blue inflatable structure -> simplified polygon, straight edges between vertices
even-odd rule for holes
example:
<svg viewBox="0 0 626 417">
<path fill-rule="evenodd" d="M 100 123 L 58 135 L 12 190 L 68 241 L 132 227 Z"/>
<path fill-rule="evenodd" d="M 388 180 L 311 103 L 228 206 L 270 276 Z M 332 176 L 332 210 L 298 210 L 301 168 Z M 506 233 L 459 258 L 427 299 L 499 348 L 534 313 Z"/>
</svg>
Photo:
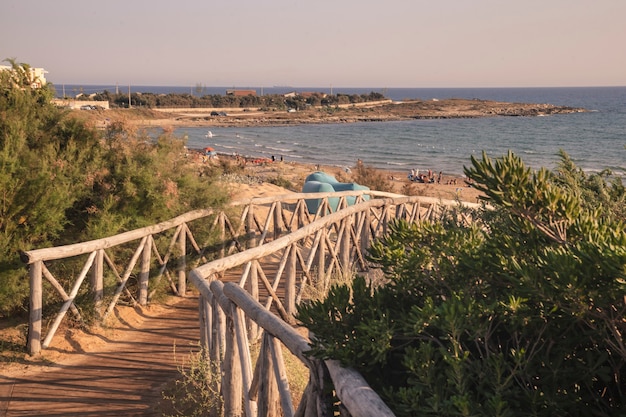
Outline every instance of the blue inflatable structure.
<svg viewBox="0 0 626 417">
<path fill-rule="evenodd" d="M 357 184 L 358 183 L 344 183 L 338 182 L 334 176 L 320 171 L 307 175 L 302 191 L 303 193 L 326 192 L 351 191 L 358 190 L 369 190 L 369 187 Z M 323 199 L 307 199 L 305 200 L 309 213 L 316 213 Z M 339 201 L 339 197 L 330 197 L 328 201 L 331 211 L 336 211 L 338 207 Z M 353 205 L 357 197 L 351 196 L 346 198 L 346 200 L 349 205 Z M 365 196 L 365 199 L 369 199 L 369 196 Z"/>
</svg>

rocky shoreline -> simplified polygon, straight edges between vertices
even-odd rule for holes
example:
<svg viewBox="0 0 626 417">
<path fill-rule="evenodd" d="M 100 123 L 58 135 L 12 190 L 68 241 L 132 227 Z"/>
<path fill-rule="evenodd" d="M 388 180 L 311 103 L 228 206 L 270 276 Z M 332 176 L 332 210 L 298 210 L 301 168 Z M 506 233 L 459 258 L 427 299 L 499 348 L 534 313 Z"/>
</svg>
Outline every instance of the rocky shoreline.
<svg viewBox="0 0 626 417">
<path fill-rule="evenodd" d="M 548 104 L 514 103 L 473 99 L 446 99 L 444 100 L 416 100 L 396 102 L 387 101 L 372 103 L 360 103 L 356 105 L 346 105 L 331 107 L 312 107 L 302 111 L 266 110 L 251 108 L 221 109 L 201 108 L 171 109 L 121 109 L 103 110 L 88 112 L 82 111 L 81 117 L 88 117 L 101 126 L 107 121 L 114 120 L 119 118 L 139 126 L 182 127 L 239 127 L 334 123 L 379 122 L 398 121 L 416 119 L 443 119 L 497 117 L 532 117 L 585 112 L 587 109 Z M 216 109 L 227 114 L 215 116 Z"/>
</svg>

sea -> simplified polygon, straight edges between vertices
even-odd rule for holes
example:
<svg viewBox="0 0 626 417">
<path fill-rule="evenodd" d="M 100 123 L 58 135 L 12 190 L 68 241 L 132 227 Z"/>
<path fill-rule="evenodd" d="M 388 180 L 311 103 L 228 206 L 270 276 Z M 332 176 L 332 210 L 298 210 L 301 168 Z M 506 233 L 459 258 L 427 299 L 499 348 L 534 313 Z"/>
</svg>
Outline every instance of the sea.
<svg viewBox="0 0 626 417">
<path fill-rule="evenodd" d="M 559 161 L 559 150 L 565 151 L 578 166 L 587 172 L 598 172 L 609 168 L 614 175 L 626 176 L 626 87 L 497 88 L 294 88 L 286 86 L 266 88 L 244 87 L 257 90 L 257 94 L 280 94 L 292 91 L 315 91 L 337 94 L 364 94 L 378 92 L 393 100 L 416 99 L 427 100 L 455 98 L 494 100 L 510 102 L 539 103 L 585 108 L 588 112 L 536 117 L 495 117 L 472 119 L 444 119 L 334 124 L 308 124 L 276 127 L 198 128 L 179 128 L 174 133 L 186 139 L 188 148 L 213 147 L 217 152 L 282 160 L 350 168 L 360 159 L 367 165 L 392 171 L 431 170 L 451 175 L 462 175 L 464 167 L 471 166 L 471 156 L 481 158 L 483 151 L 492 159 L 505 155 L 510 151 L 522 158 L 525 164 L 532 169 L 546 168 L 554 169 Z M 133 92 L 208 94 L 225 94 L 226 87 L 168 87 L 130 86 Z M 85 86 L 81 91 L 89 92 L 102 91 L 107 86 Z M 109 86 L 108 91 L 116 91 Z"/>
</svg>

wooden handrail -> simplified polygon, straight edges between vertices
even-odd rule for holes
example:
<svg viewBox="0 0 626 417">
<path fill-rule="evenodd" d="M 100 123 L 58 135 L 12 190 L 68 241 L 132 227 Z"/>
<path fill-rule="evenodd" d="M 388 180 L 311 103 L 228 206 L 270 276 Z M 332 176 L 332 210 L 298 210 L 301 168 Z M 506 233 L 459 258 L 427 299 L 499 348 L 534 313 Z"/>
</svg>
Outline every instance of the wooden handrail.
<svg viewBox="0 0 626 417">
<path fill-rule="evenodd" d="M 139 288 L 139 303 L 146 303 L 148 296 L 147 286 L 152 251 L 160 263 L 159 274 L 167 273 L 167 263 L 175 247 L 183 253 L 177 264 L 178 288 L 185 289 L 185 249 L 188 241 L 206 263 L 191 270 L 188 277 L 200 291 L 201 343 L 212 347 L 211 357 L 224 363 L 228 369 L 242 369 L 245 374 L 243 381 L 232 381 L 231 394 L 235 386 L 245 385 L 244 397 L 246 414 L 256 413 L 256 405 L 249 391 L 258 384 L 269 384 L 252 377 L 248 340 L 258 340 L 260 327 L 287 346 L 311 371 L 310 384 L 303 405 L 308 411 L 297 410 L 296 416 L 321 406 L 324 375 L 330 375 L 337 394 L 346 408 L 356 417 L 393 415 L 357 373 L 342 368 L 334 361 L 319 362 L 305 355 L 309 341 L 294 331 L 290 326 L 304 286 L 313 279 L 314 269 L 325 280 L 335 271 L 350 273 L 353 261 L 365 267 L 365 259 L 362 253 L 372 239 L 385 233 L 392 218 L 405 218 L 413 222 L 439 214 L 437 207 L 456 205 L 460 203 L 418 196 L 411 197 L 373 191 L 345 191 L 326 193 L 296 193 L 242 200 L 231 203 L 226 207 L 243 207 L 238 226 L 222 211 L 212 209 L 196 210 L 167 221 L 114 236 L 71 245 L 27 251 L 22 254 L 23 261 L 29 264 L 31 291 L 28 348 L 32 355 L 41 349 L 42 275 L 53 284 L 65 302 L 44 342 L 44 347 L 50 343 L 54 330 L 69 308 L 74 309 L 74 298 L 89 269 L 93 268 L 91 278 L 93 288 L 101 288 L 102 270 L 104 265 L 111 267 L 119 283 L 107 312 L 112 310 L 136 264 L 140 259 Z M 187 223 L 216 214 L 214 225 L 219 227 L 221 240 L 220 258 L 207 263 L 189 228 Z M 85 254 L 91 254 L 69 296 L 43 263 Z M 119 245 L 141 240 L 123 274 L 118 273 L 105 250 Z M 273 282 L 263 271 L 260 259 L 282 252 L 282 256 Z M 161 258 L 152 236 L 176 227 L 166 255 Z M 219 282 L 216 278 L 238 267 L 244 267 L 239 284 Z M 264 307 L 258 302 L 259 281 L 265 286 L 269 295 Z M 304 203 L 309 199 L 321 200 L 316 214 L 309 213 Z M 288 392 L 281 370 L 275 369 L 281 393 Z M 223 356 L 227 350 L 238 354 L 241 361 L 238 365 Z M 226 257 L 226 231 L 233 237 L 228 250 L 236 249 L 240 251 Z M 293 411 L 289 400 L 282 398 L 283 412 L 290 416 Z M 284 283 L 285 295 L 280 301 L 276 292 L 279 282 Z M 328 198 L 338 198 L 339 204 L 334 213 L 328 202 Z M 260 212 L 268 214 L 264 220 L 258 220 L 255 207 L 263 207 Z M 272 303 L 285 320 L 269 312 Z M 236 332 L 228 336 L 224 330 L 229 326 L 236 326 Z M 274 352 L 266 356 L 280 362 L 281 355 Z M 296 274 L 301 274 L 300 290 L 296 290 Z M 346 197 L 356 197 L 356 203 L 349 206 Z M 277 342 L 270 340 L 263 343 L 271 349 Z M 241 405 L 243 400 L 234 398 L 229 404 Z M 478 208 L 478 204 L 464 203 L 465 206 Z M 246 236 L 246 243 L 239 243 L 240 236 Z M 103 299 L 100 291 L 96 301 Z M 247 319 L 238 317 L 245 312 Z M 241 289 L 245 285 L 250 292 Z M 291 220 L 286 212 L 291 212 Z"/>
<path fill-rule="evenodd" d="M 262 259 L 274 254 L 283 253 L 281 266 L 285 264 L 287 256 L 294 262 L 298 252 L 296 245 L 307 241 L 310 236 L 315 236 L 311 249 L 314 253 L 322 239 L 320 232 L 334 229 L 337 241 L 333 252 L 334 260 L 345 270 L 352 262 L 346 260 L 354 251 L 358 256 L 362 238 L 370 239 L 370 234 L 358 235 L 357 230 L 369 230 L 370 212 L 380 209 L 380 214 L 376 219 L 378 226 L 385 230 L 390 218 L 410 216 L 413 221 L 436 214 L 435 205 L 432 199 L 426 202 L 420 197 L 394 196 L 374 199 L 349 206 L 320 218 L 290 233 L 265 244 L 204 264 L 190 271 L 189 278 L 199 291 L 202 299 L 201 306 L 206 305 L 211 300 L 218 300 L 227 315 L 235 314 L 229 304 L 225 304 L 227 299 L 243 311 L 252 322 L 281 341 L 311 372 L 310 383 L 319 388 L 308 388 L 302 401 L 302 407 L 322 409 L 328 405 L 322 394 L 323 377 L 319 372 L 329 374 L 332 380 L 336 395 L 353 417 L 394 416 L 390 410 L 355 370 L 342 368 L 337 361 L 328 360 L 322 365 L 315 359 L 306 355 L 310 341 L 299 334 L 284 320 L 272 313 L 241 287 L 244 281 L 238 285 L 231 282 L 223 283 L 215 279 L 227 271 L 244 266 L 244 276 Z M 243 377 L 244 394 L 242 398 L 230 397 L 224 404 L 240 404 L 242 400 L 251 411 L 257 406 L 247 394 L 249 377 Z M 206 315 L 207 309 L 202 306 L 200 315 L 204 315 L 202 327 L 213 321 Z M 403 206 L 408 203 L 421 203 L 409 213 Z M 213 334 L 216 329 L 205 327 L 200 330 L 203 335 Z M 244 375 L 249 375 L 250 364 L 241 362 L 240 368 L 245 370 Z M 289 293 L 289 284 L 285 284 L 285 298 L 294 297 L 296 292 Z M 417 213 L 422 202 L 429 207 L 422 215 Z M 213 345 L 205 338 L 206 346 L 219 350 L 219 345 Z M 295 305 L 295 300 L 284 299 L 283 305 Z M 389 207 L 397 207 L 394 213 L 390 213 Z M 311 266 L 312 256 L 305 265 Z M 270 290 L 270 297 L 277 296 Z M 324 241 L 330 245 L 327 235 Z M 227 414 L 236 410 L 228 409 Z"/>
<path fill-rule="evenodd" d="M 164 231 L 178 226 L 216 213 L 216 209 L 201 209 L 186 213 L 169 220 L 153 225 L 118 234 L 114 236 L 73 244 L 55 247 L 30 250 L 21 253 L 22 261 L 27 264 L 32 264 L 38 261 L 46 261 L 72 257 L 93 252 L 102 249 L 106 249 L 140 239 L 146 236 L 160 233 Z M 270 204 L 278 201 L 285 202 L 312 199 L 322 199 L 332 197 L 345 197 L 367 195 L 378 198 L 408 199 L 412 197 L 403 197 L 397 194 L 366 190 L 364 191 L 350 191 L 315 193 L 301 193 L 285 194 L 274 196 L 249 198 L 236 201 L 229 204 L 230 207 Z M 419 201 L 428 204 L 457 204 L 457 202 L 429 197 L 419 197 Z M 464 205 L 471 207 L 479 205 L 472 203 L 464 203 Z"/>
</svg>

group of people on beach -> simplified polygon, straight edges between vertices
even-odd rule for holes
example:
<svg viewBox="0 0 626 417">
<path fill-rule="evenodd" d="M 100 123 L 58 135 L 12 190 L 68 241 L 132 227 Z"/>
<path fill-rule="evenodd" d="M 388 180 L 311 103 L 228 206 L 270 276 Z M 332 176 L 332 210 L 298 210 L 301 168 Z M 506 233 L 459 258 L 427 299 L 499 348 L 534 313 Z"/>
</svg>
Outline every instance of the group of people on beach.
<svg viewBox="0 0 626 417">
<path fill-rule="evenodd" d="M 438 174 L 430 169 L 423 171 L 418 170 L 420 169 L 411 169 L 408 175 L 409 181 L 414 182 L 436 184 L 443 184 L 443 175 L 442 171 L 439 171 Z M 445 182 L 445 184 L 450 185 L 457 185 L 457 177 L 452 177 Z"/>
<path fill-rule="evenodd" d="M 413 182 L 428 183 L 435 183 L 440 184 L 442 180 L 443 176 L 441 171 L 437 174 L 430 169 L 420 172 L 420 169 L 411 169 L 408 175 L 408 179 Z"/>
</svg>

